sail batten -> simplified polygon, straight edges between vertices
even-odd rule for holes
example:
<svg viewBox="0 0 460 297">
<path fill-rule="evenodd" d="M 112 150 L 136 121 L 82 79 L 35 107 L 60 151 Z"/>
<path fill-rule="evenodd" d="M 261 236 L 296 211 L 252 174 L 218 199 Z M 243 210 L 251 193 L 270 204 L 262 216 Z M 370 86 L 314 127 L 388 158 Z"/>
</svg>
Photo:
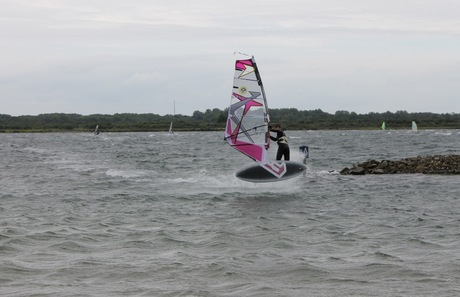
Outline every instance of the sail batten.
<svg viewBox="0 0 460 297">
<path fill-rule="evenodd" d="M 267 152 L 269 145 L 269 136 L 268 125 L 269 121 L 267 103 L 261 79 L 253 56 L 249 59 L 236 60 L 232 94 L 230 106 L 228 110 L 228 115 L 225 132 L 225 138 L 232 147 L 256 161 L 263 162 L 267 159 Z"/>
</svg>

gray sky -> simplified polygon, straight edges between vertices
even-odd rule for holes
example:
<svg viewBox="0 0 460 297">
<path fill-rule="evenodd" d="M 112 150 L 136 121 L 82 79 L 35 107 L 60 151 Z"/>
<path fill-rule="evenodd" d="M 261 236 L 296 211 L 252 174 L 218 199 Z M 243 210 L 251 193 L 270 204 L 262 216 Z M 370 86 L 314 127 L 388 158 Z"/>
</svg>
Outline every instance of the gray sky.
<svg viewBox="0 0 460 297">
<path fill-rule="evenodd" d="M 181 0 L 0 0 L 0 66 L 0 113 L 14 115 L 32 115 L 57 112 L 87 114 L 141 113 L 172 114 L 174 103 L 178 114 L 191 115 L 195 110 L 224 109 L 229 105 L 234 67 L 234 52 L 239 51 L 254 55 L 258 64 L 271 108 L 296 108 L 302 110 L 320 109 L 332 113 L 340 109 L 361 113 L 405 110 L 411 112 L 460 113 L 460 0 L 277 0 Z"/>
</svg>

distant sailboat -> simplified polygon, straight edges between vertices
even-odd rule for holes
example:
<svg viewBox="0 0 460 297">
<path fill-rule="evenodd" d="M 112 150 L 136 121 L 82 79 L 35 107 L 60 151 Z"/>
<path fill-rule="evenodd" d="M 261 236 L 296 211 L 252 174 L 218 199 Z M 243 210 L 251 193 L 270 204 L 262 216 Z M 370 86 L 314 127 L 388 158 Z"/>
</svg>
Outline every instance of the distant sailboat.
<svg viewBox="0 0 460 297">
<path fill-rule="evenodd" d="M 381 126 L 382 131 L 383 130 L 386 130 L 386 125 L 384 121 Z"/>
<path fill-rule="evenodd" d="M 169 134 L 173 134 L 174 133 L 173 128 L 173 121 L 171 121 L 169 130 Z M 174 104 L 173 119 L 175 116 L 175 102 L 174 100 Z"/>
<path fill-rule="evenodd" d="M 418 130 L 417 125 L 415 121 L 412 121 L 412 131 L 417 132 Z"/>
<path fill-rule="evenodd" d="M 98 125 L 96 125 L 94 132 L 95 135 L 98 135 L 99 133 Z"/>
</svg>

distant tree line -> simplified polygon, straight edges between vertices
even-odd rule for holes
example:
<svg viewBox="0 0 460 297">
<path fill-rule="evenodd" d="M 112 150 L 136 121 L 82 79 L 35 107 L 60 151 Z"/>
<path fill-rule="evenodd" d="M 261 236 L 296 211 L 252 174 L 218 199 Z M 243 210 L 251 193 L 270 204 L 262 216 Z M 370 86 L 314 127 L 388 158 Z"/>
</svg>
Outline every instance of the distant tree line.
<svg viewBox="0 0 460 297">
<path fill-rule="evenodd" d="M 126 132 L 131 131 L 168 131 L 170 122 L 174 122 L 174 131 L 207 131 L 224 129 L 227 116 L 227 110 L 214 109 L 208 109 L 204 112 L 195 111 L 192 116 L 178 115 L 161 115 L 149 113 L 143 114 L 125 113 L 109 115 L 100 114 L 86 115 L 58 113 L 42 114 L 35 116 L 12 116 L 0 113 L 0 132 L 38 132 L 71 131 L 80 132 L 93 130 L 98 124 L 100 131 Z M 332 114 L 324 112 L 320 109 L 303 111 L 292 108 L 270 109 L 271 122 L 280 122 L 287 130 L 315 130 L 378 129 L 385 120 L 387 129 L 409 129 L 412 121 L 416 121 L 419 129 L 460 129 L 460 114 L 454 113 L 437 114 L 433 113 L 409 113 L 405 111 L 378 113 L 359 114 L 352 112 L 341 110 Z"/>
</svg>

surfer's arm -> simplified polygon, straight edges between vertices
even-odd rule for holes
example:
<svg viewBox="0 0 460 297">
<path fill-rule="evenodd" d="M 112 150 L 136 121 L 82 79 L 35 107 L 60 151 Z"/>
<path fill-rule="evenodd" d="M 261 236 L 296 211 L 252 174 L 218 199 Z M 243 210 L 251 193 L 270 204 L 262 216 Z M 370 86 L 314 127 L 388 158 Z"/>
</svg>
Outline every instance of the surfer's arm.
<svg viewBox="0 0 460 297">
<path fill-rule="evenodd" d="M 270 132 L 276 132 L 276 137 L 275 137 L 270 134 L 270 139 L 273 141 L 278 141 L 278 140 L 280 136 L 280 135 L 279 131 L 275 130 L 271 130 Z"/>
<path fill-rule="evenodd" d="M 277 136 L 275 137 L 274 137 L 270 135 L 270 139 L 276 142 L 281 143 L 287 143 L 287 138 L 284 132 L 277 130 L 279 131 L 275 131 L 277 132 Z"/>
<path fill-rule="evenodd" d="M 277 130 L 272 130 L 272 132 L 276 132 L 277 133 L 276 137 L 274 137 L 271 135 L 270 134 L 270 139 L 274 141 L 278 141 L 280 137 L 283 137 L 284 135 L 285 134 L 281 131 Z"/>
</svg>

